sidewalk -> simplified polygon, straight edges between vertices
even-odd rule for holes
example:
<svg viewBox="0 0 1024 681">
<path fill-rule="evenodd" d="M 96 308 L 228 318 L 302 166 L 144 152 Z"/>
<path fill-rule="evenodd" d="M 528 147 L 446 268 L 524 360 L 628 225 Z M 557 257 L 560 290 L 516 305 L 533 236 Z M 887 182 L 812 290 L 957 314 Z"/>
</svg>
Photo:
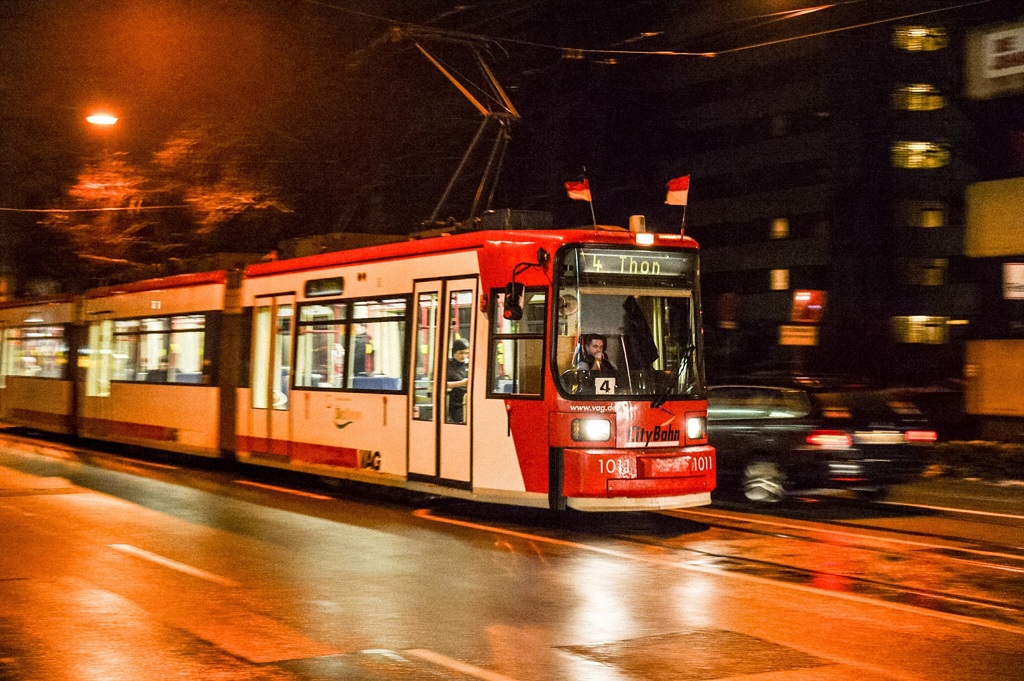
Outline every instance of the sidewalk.
<svg viewBox="0 0 1024 681">
<path fill-rule="evenodd" d="M 989 481 L 976 478 L 942 477 L 927 477 L 919 480 L 894 487 L 888 501 L 896 503 L 902 503 L 948 507 L 953 506 L 967 510 L 1018 515 L 1024 515 L 1024 481 L 1011 480 L 1001 481 Z"/>
<path fill-rule="evenodd" d="M 963 479 L 977 479 L 994 483 L 1000 483 L 1004 481 L 1024 481 L 1024 444 L 979 440 L 937 442 L 929 446 L 926 456 L 926 460 L 933 470 L 942 472 L 945 476 Z"/>
</svg>

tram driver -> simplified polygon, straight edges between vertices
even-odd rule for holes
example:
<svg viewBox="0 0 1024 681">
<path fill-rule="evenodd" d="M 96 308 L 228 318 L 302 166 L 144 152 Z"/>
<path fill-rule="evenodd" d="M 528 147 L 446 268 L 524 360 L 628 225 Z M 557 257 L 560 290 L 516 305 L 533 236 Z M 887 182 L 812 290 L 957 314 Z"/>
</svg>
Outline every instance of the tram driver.
<svg viewBox="0 0 1024 681">
<path fill-rule="evenodd" d="M 613 375 L 617 373 L 617 369 L 607 356 L 606 352 L 607 344 L 607 338 L 601 334 L 591 333 L 593 334 L 584 334 L 581 340 L 583 351 L 575 368 L 580 371 L 589 371 L 601 375 Z"/>
</svg>

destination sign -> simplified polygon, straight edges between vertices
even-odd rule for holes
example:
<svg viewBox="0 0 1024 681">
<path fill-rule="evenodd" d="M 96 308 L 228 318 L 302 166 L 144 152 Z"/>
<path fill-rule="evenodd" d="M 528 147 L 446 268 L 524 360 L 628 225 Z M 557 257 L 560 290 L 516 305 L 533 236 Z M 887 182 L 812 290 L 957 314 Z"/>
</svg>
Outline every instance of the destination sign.
<svg viewBox="0 0 1024 681">
<path fill-rule="evenodd" d="M 338 277 L 326 278 L 306 281 L 304 290 L 307 297 L 329 296 L 333 296 L 342 294 L 344 290 L 344 277 Z"/>
<path fill-rule="evenodd" d="M 676 253 L 630 250 L 580 249 L 580 262 L 583 273 L 611 275 L 663 277 L 675 277 L 692 274 L 693 268 L 693 256 Z"/>
</svg>

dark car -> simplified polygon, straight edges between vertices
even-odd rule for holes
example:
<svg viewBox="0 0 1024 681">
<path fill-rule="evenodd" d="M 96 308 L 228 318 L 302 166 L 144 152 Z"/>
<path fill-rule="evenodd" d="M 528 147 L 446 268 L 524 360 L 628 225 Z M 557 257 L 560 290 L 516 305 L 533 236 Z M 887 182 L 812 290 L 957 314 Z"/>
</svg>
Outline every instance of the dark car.
<svg viewBox="0 0 1024 681">
<path fill-rule="evenodd" d="M 922 443 L 933 442 L 937 435 L 917 408 L 890 391 L 866 388 L 829 386 L 814 380 L 795 380 L 770 384 L 709 386 L 708 428 L 710 444 L 716 447 L 720 491 L 741 491 L 749 501 L 767 503 L 782 501 L 790 494 L 846 490 L 865 500 L 880 500 L 887 495 L 891 486 L 915 479 L 923 470 Z"/>
</svg>

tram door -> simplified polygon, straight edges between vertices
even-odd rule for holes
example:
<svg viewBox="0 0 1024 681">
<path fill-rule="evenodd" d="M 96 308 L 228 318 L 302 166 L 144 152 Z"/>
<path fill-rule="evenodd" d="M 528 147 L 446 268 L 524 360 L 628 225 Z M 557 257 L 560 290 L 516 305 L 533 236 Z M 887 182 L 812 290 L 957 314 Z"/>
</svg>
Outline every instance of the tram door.
<svg viewBox="0 0 1024 681">
<path fill-rule="evenodd" d="M 290 373 L 295 301 L 294 293 L 269 296 L 257 297 L 254 319 L 252 354 L 252 408 L 251 431 L 253 452 L 288 459 L 290 455 L 291 428 L 290 393 L 292 377 Z"/>
<path fill-rule="evenodd" d="M 439 280 L 417 282 L 414 292 L 414 346 L 412 354 L 412 392 L 409 415 L 409 474 L 443 484 L 468 486 L 471 482 L 471 442 L 473 365 L 478 348 L 473 347 L 477 282 L 475 278 Z"/>
</svg>

